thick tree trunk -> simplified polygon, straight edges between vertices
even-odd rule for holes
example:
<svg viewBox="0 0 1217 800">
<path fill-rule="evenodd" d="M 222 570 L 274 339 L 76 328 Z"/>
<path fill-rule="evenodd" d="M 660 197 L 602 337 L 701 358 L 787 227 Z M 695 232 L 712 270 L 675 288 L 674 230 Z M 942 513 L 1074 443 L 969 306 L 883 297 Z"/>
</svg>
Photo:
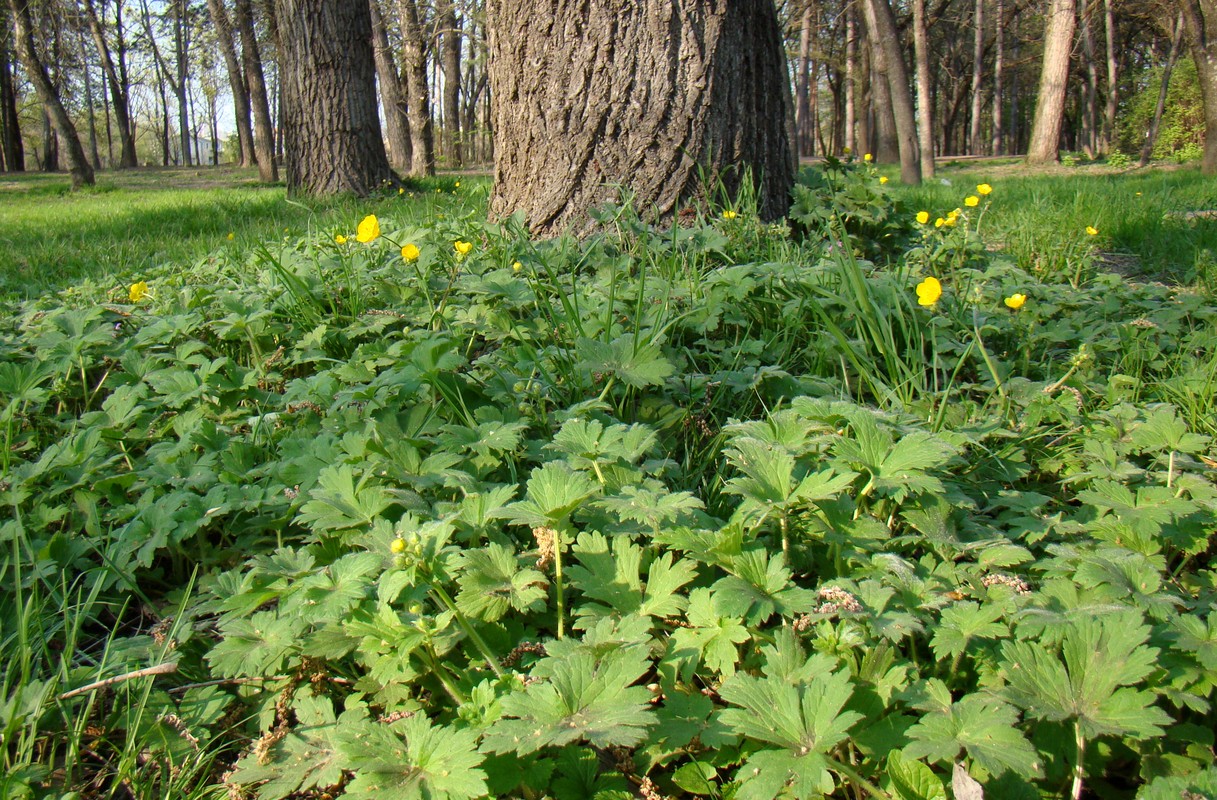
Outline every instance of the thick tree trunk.
<svg viewBox="0 0 1217 800">
<path fill-rule="evenodd" d="M 443 145 L 444 155 L 449 167 L 460 167 L 463 161 L 460 120 L 460 68 L 462 45 L 462 33 L 455 10 L 455 3 L 449 0 L 439 16 L 441 60 L 443 79 Z"/>
<path fill-rule="evenodd" d="M 33 84 L 45 107 L 50 120 L 68 152 L 69 167 L 73 189 L 95 184 L 94 172 L 86 157 L 75 127 L 36 49 L 28 0 L 7 0 L 13 16 L 15 45 L 28 77 Z M 47 156 L 52 148 L 48 145 Z"/>
<path fill-rule="evenodd" d="M 0 159 L 6 172 L 23 172 L 25 154 L 16 102 L 16 90 L 10 56 L 7 47 L 9 37 L 0 35 Z M 7 30 L 7 13 L 0 14 L 0 23 Z M 7 6 L 0 6 L 0 11 L 7 12 Z"/>
<path fill-rule="evenodd" d="M 1064 113 L 1070 56 L 1076 20 L 1075 0 L 1051 0 L 1044 40 L 1043 62 L 1028 153 L 1028 164 L 1052 164 L 1058 159 L 1060 135 Z"/>
<path fill-rule="evenodd" d="M 1097 96 L 1098 92 L 1098 72 L 1096 62 L 1096 54 L 1089 11 L 1082 14 L 1080 23 L 1086 79 L 1084 85 L 1082 109 L 1082 130 L 1081 145 L 1088 158 L 1093 159 L 1097 153 L 1099 133 L 1098 128 L 1099 121 Z"/>
<path fill-rule="evenodd" d="M 968 146 L 970 155 L 982 155 L 981 130 L 983 65 L 984 53 L 984 0 L 975 0 L 974 9 L 973 65 L 971 81 L 971 110 Z"/>
<path fill-rule="evenodd" d="M 412 154 L 405 102 L 393 53 L 391 49 L 384 20 L 379 7 L 379 0 L 369 0 L 372 24 L 374 53 L 378 84 L 383 109 L 388 157 L 394 169 L 408 170 Z"/>
<path fill-rule="evenodd" d="M 240 156 L 239 164 L 244 167 L 252 166 L 256 160 L 248 85 L 237 52 L 232 23 L 222 0 L 207 0 L 209 13 L 215 30 L 218 45 L 224 59 L 229 78 L 229 84 L 232 93 Z"/>
<path fill-rule="evenodd" d="M 1171 76 L 1179 55 L 1184 25 L 1182 12 L 1176 19 L 1173 24 L 1170 48 L 1166 64 L 1163 70 L 1155 110 L 1140 154 L 1139 167 L 1146 167 L 1150 162 L 1166 104 Z"/>
<path fill-rule="evenodd" d="M 992 134 L 991 151 L 993 155 L 1002 155 L 1004 146 L 1003 92 L 1004 54 L 1004 0 L 995 0 L 995 32 L 993 78 Z"/>
<path fill-rule="evenodd" d="M 377 106 L 370 9 L 367 2 L 334 3 L 327 0 L 275 0 L 281 43 L 281 81 L 284 101 L 285 159 L 288 193 L 318 195 L 349 193 L 364 197 L 393 177 L 384 147 Z"/>
<path fill-rule="evenodd" d="M 869 0 L 864 4 L 870 36 L 876 46 L 872 48 L 875 60 L 883 65 L 879 71 L 886 74 L 891 100 L 891 112 L 894 119 L 901 169 L 901 181 L 906 184 L 917 184 L 921 182 L 920 153 L 910 84 L 900 42 L 900 38 L 893 11 L 888 0 Z"/>
<path fill-rule="evenodd" d="M 617 200 L 622 186 L 632 195 L 642 214 L 668 220 L 689 200 L 721 188 L 728 203 L 743 192 L 746 179 L 762 219 L 778 219 L 788 210 L 794 167 L 788 124 L 791 100 L 781 29 L 772 3 L 725 0 L 610 0 L 581 6 L 553 0 L 524 4 L 511 0 L 488 0 L 491 88 L 495 141 L 495 182 L 490 207 L 492 218 L 523 211 L 534 231 L 554 234 L 567 228 L 587 229 L 589 209 Z"/>
<path fill-rule="evenodd" d="M 412 160 L 410 174 L 415 177 L 426 177 L 435 175 L 435 162 L 433 126 L 423 33 L 415 0 L 399 0 L 399 15 L 402 37 L 402 53 L 404 80 L 407 97 L 407 110 L 411 139 Z"/>
<path fill-rule="evenodd" d="M 1189 35 L 1191 52 L 1197 71 L 1204 108 L 1206 133 L 1202 169 L 1205 174 L 1217 174 L 1217 0 L 1181 0 L 1180 4 Z"/>
<path fill-rule="evenodd" d="M 235 0 L 235 20 L 242 44 L 242 60 L 246 82 L 248 86 L 254 126 L 254 149 L 259 170 L 259 178 L 264 182 L 275 182 L 279 179 L 275 156 L 275 127 L 271 117 L 263 66 L 253 19 L 253 12 L 250 0 Z M 277 32 L 272 38 L 278 40 Z"/>
<path fill-rule="evenodd" d="M 118 66 L 106 38 L 92 0 L 87 0 L 85 7 L 91 33 L 98 52 L 106 82 L 109 87 L 112 104 L 120 141 L 119 169 L 138 166 L 130 108 L 130 88 L 128 83 L 125 62 L 125 46 L 121 38 L 121 2 L 116 6 L 116 34 L 118 38 Z"/>
<path fill-rule="evenodd" d="M 918 134 L 922 177 L 927 179 L 935 176 L 934 148 L 933 104 L 931 95 L 928 36 L 925 15 L 925 0 L 913 0 L 914 49 L 915 59 L 915 76 L 917 92 Z"/>
</svg>

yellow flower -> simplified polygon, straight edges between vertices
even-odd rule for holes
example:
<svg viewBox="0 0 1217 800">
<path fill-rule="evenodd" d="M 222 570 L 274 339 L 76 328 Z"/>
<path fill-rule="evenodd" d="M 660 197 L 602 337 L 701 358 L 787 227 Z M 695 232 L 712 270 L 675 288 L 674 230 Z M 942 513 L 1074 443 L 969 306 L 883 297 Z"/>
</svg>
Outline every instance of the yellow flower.
<svg viewBox="0 0 1217 800">
<path fill-rule="evenodd" d="M 872 154 L 870 153 L 865 153 L 863 157 L 863 161 L 866 162 L 871 162 L 872 160 Z"/>
<path fill-rule="evenodd" d="M 404 552 L 406 548 L 406 543 L 404 539 L 400 538 L 395 538 L 390 544 L 390 551 L 395 554 L 400 554 Z"/>
<path fill-rule="evenodd" d="M 405 191 L 403 187 L 399 187 L 399 188 L 398 192 L 399 196 L 404 194 Z"/>
<path fill-rule="evenodd" d="M 473 243 L 458 240 L 454 243 L 454 247 L 457 253 L 461 256 L 466 256 L 473 250 Z"/>
<path fill-rule="evenodd" d="M 414 243 L 409 243 L 401 248 L 401 254 L 403 259 L 408 262 L 412 262 L 418 259 L 420 255 L 420 250 Z"/>
<path fill-rule="evenodd" d="M 347 242 L 347 237 L 341 234 L 338 234 L 334 236 L 336 244 L 342 245 Z"/>
<path fill-rule="evenodd" d="M 937 217 L 934 224 L 936 228 L 941 228 L 947 222 L 943 217 Z"/>
<path fill-rule="evenodd" d="M 932 306 L 939 300 L 942 294 L 942 286 L 938 279 L 930 275 L 917 285 L 916 290 L 919 305 L 924 306 Z"/>
<path fill-rule="evenodd" d="M 919 211 L 916 216 L 916 220 L 918 223 L 923 225 L 929 223 L 929 213 L 926 211 Z"/>
<path fill-rule="evenodd" d="M 235 239 L 235 235 L 232 231 L 227 234 L 227 238 L 230 242 L 231 241 Z"/>
<path fill-rule="evenodd" d="M 957 220 L 957 215 L 948 215 L 944 223 L 948 227 L 952 227 L 956 224 Z"/>
<path fill-rule="evenodd" d="M 979 203 L 979 197 L 973 195 L 967 197 L 964 202 L 965 206 L 970 207 L 976 207 Z"/>
<path fill-rule="evenodd" d="M 1011 309 L 1016 310 L 1022 307 L 1025 303 L 1027 298 L 1024 294 L 1016 293 L 1004 299 L 1004 304 Z"/>
<path fill-rule="evenodd" d="M 454 185 L 455 188 L 459 188 L 460 186 L 460 181 L 456 181 Z"/>
<path fill-rule="evenodd" d="M 727 220 L 731 220 L 735 219 L 738 215 L 736 211 L 728 209 L 723 211 L 722 214 L 723 219 Z"/>
<path fill-rule="evenodd" d="M 988 183 L 984 183 L 977 185 L 976 190 L 978 194 L 983 195 L 987 195 L 992 192 L 992 188 Z"/>
<path fill-rule="evenodd" d="M 1135 192 L 1135 196 L 1140 197 L 1142 196 L 1142 192 L 1138 191 L 1139 192 Z"/>
<path fill-rule="evenodd" d="M 1093 236 L 1097 235 L 1098 231 L 1095 227 L 1091 226 L 1087 226 L 1085 230 L 1088 235 Z"/>
<path fill-rule="evenodd" d="M 889 179 L 885 176 L 881 176 L 879 179 L 879 183 L 882 185 L 887 183 Z"/>
<path fill-rule="evenodd" d="M 362 243 L 368 243 L 379 237 L 381 233 L 378 220 L 375 215 L 368 215 L 359 223 L 356 236 L 357 240 Z"/>
<path fill-rule="evenodd" d="M 141 281 L 129 285 L 129 300 L 132 302 L 138 302 L 146 298 L 151 296 L 147 282 Z"/>
<path fill-rule="evenodd" d="M 512 265 L 512 269 L 514 272 L 518 272 L 522 270 L 522 265 L 520 261 L 515 261 Z"/>
</svg>

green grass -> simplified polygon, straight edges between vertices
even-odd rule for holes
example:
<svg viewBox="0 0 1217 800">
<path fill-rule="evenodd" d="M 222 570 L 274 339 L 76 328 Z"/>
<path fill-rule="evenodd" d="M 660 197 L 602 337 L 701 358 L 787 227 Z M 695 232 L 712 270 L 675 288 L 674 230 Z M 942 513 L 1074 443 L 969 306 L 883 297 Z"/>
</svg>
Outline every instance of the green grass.
<svg viewBox="0 0 1217 800">
<path fill-rule="evenodd" d="M 289 200 L 282 185 L 257 184 L 254 171 L 223 167 L 216 169 L 148 169 L 100 174 L 96 188 L 72 194 L 65 175 L 5 175 L 0 182 L 0 298 L 21 299 L 56 292 L 85 279 L 103 287 L 117 287 L 143 278 L 149 271 L 190 265 L 221 248 L 248 250 L 255 244 L 287 235 L 294 237 L 311 230 L 352 231 L 363 214 L 400 215 L 405 202 L 411 215 L 459 214 L 482 202 L 485 180 L 465 178 L 465 191 L 452 194 L 457 178 L 443 178 L 418 184 L 415 196 L 391 194 L 364 200 L 347 197 L 302 201 Z"/>
</svg>

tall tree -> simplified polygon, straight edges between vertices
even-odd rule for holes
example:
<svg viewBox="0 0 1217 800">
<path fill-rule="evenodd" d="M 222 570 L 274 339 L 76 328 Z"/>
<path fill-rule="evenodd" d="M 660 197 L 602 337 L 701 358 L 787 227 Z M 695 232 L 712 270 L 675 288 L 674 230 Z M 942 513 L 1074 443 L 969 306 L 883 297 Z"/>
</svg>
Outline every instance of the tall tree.
<svg viewBox="0 0 1217 800">
<path fill-rule="evenodd" d="M 248 85 L 237 51 L 233 27 L 223 0 L 207 0 L 209 13 L 215 32 L 217 45 L 224 59 L 229 78 L 229 84 L 232 94 L 241 166 L 252 166 L 256 161 L 251 114 L 251 106 Z"/>
<path fill-rule="evenodd" d="M 235 0 L 234 15 L 242 46 L 242 60 L 245 78 L 249 91 L 254 127 L 254 146 L 260 179 L 265 182 L 277 182 L 278 172 L 275 156 L 275 127 L 272 121 L 263 65 L 254 22 L 253 10 L 250 0 Z M 269 21 L 273 39 L 276 43 L 279 39 L 273 14 L 269 14 Z"/>
<path fill-rule="evenodd" d="M 386 142 L 389 159 L 392 166 L 398 169 L 408 169 L 412 155 L 405 101 L 393 51 L 390 44 L 387 28 L 380 7 L 380 0 L 369 0 L 372 23 L 374 54 L 377 74 L 377 82 L 381 98 L 385 123 Z"/>
<path fill-rule="evenodd" d="M 845 9 L 846 28 L 844 83 L 844 124 L 843 147 L 849 151 L 855 150 L 857 146 L 855 138 L 856 116 L 856 91 L 855 80 L 857 72 L 857 25 L 854 6 L 851 2 Z"/>
<path fill-rule="evenodd" d="M 1180 0 L 1180 6 L 1188 32 L 1190 48 L 1200 85 L 1205 117 L 1205 140 L 1202 169 L 1205 174 L 1217 174 L 1217 0 Z"/>
<path fill-rule="evenodd" d="M 415 0 L 399 0 L 399 16 L 402 38 L 402 57 L 412 156 L 410 174 L 416 178 L 435 175 L 434 135 L 431 112 L 430 91 L 427 78 L 426 53 L 422 25 Z"/>
<path fill-rule="evenodd" d="M 68 152 L 69 169 L 74 189 L 95 183 L 94 172 L 88 161 L 73 122 L 38 52 L 33 32 L 34 28 L 28 0 L 7 0 L 13 19 L 16 50 L 28 76 L 43 103 L 51 122 Z"/>
<path fill-rule="evenodd" d="M 441 56 L 440 60 L 443 77 L 443 147 L 444 155 L 450 167 L 460 167 L 463 160 L 461 146 L 460 103 L 462 32 L 454 0 L 447 0 L 438 13 L 439 36 Z"/>
<path fill-rule="evenodd" d="M 85 9 L 90 30 L 98 53 L 106 83 L 110 91 L 110 98 L 120 142 L 119 169 L 138 166 L 135 144 L 134 129 L 130 106 L 131 85 L 127 65 L 127 48 L 123 18 L 125 0 L 117 0 L 114 4 L 113 33 L 113 49 L 93 0 L 86 0 Z"/>
<path fill-rule="evenodd" d="M 995 31 L 993 77 L 992 137 L 991 150 L 992 155 L 1002 155 L 1004 146 L 1003 87 L 1005 63 L 1004 42 L 1005 38 L 1004 25 L 1004 0 L 995 0 Z"/>
<path fill-rule="evenodd" d="M 814 22 L 817 15 L 816 0 L 805 0 L 801 15 L 799 47 L 796 88 L 796 125 L 799 155 L 808 156 L 814 154 L 814 126 L 812 117 L 811 88 L 813 79 L 812 72 L 811 46 Z"/>
<path fill-rule="evenodd" d="M 1028 163 L 1035 164 L 1053 163 L 1058 159 L 1060 135 L 1064 114 L 1070 55 L 1076 20 L 1075 0 L 1051 0 L 1044 38 L 1044 49 L 1039 90 L 1036 103 L 1028 154 Z"/>
<path fill-rule="evenodd" d="M 1172 24 L 1171 33 L 1171 42 L 1167 60 L 1162 72 L 1157 100 L 1153 116 L 1151 120 L 1139 158 L 1139 166 L 1144 167 L 1150 163 L 1154 147 L 1165 110 L 1171 76 L 1177 61 L 1181 46 L 1184 24 L 1182 12 L 1180 12 Z"/>
<path fill-rule="evenodd" d="M 1116 135 L 1116 117 L 1118 108 L 1119 86 L 1119 60 L 1117 56 L 1117 31 L 1113 0 L 1104 0 L 1104 20 L 1106 55 L 1106 75 L 1107 91 L 1104 112 L 1101 148 L 1105 153 L 1110 151 Z"/>
<path fill-rule="evenodd" d="M 984 59 L 984 0 L 975 0 L 974 7 L 973 66 L 971 84 L 971 109 L 968 145 L 971 155 L 980 155 L 984 152 L 981 143 L 983 65 Z"/>
<path fill-rule="evenodd" d="M 280 64 L 284 109 L 286 173 L 288 193 L 320 195 L 347 192 L 363 197 L 393 177 L 383 143 L 376 96 L 370 8 L 367 2 L 334 3 L 329 0 L 274 0 L 280 37 Z"/>
<path fill-rule="evenodd" d="M 929 48 L 925 9 L 925 0 L 913 0 L 913 17 L 915 76 L 917 92 L 918 136 L 922 177 L 926 179 L 932 178 L 935 174 L 934 145 L 933 105 L 929 64 Z"/>
<path fill-rule="evenodd" d="M 891 97 L 891 111 L 895 122 L 901 168 L 901 181 L 907 184 L 918 184 L 921 180 L 920 154 L 910 84 L 900 42 L 900 38 L 894 15 L 889 0 L 866 0 L 863 4 L 870 36 L 873 42 L 872 53 L 877 62 L 881 61 L 883 66 L 879 71 L 885 73 Z"/>
<path fill-rule="evenodd" d="M 16 101 L 16 86 L 8 49 L 8 34 L 0 34 L 0 158 L 4 171 L 13 172 L 24 172 L 24 144 L 22 139 Z M 8 31 L 8 6 L 0 6 L 0 30 Z"/>
<path fill-rule="evenodd" d="M 751 179 L 760 215 L 770 220 L 787 212 L 795 168 L 789 130 L 791 99 L 782 32 L 772 3 L 719 0 L 607 0 L 589 5 L 547 0 L 526 4 L 513 0 L 488 0 L 492 126 L 495 132 L 495 182 L 489 210 L 494 217 L 523 211 L 533 231 L 554 233 L 569 227 L 586 228 L 589 209 L 617 199 L 619 187 L 628 187 L 642 212 L 666 219 L 718 181 L 731 198 Z"/>
</svg>

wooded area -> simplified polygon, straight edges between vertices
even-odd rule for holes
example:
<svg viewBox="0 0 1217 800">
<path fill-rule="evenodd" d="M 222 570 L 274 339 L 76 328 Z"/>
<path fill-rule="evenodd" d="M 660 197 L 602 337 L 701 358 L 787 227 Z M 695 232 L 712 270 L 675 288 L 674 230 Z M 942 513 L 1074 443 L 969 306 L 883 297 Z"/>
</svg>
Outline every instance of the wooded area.
<svg viewBox="0 0 1217 800">
<path fill-rule="evenodd" d="M 335 3 L 268 0 L 6 0 L 0 12 L 0 170 L 69 170 L 76 185 L 91 183 L 93 171 L 148 165 L 258 164 L 263 181 L 278 180 L 277 165 L 286 166 L 289 192 L 369 191 L 396 175 L 417 176 L 491 162 L 497 144 L 501 161 L 497 210 L 504 211 L 547 180 L 567 182 L 566 194 L 580 194 L 579 185 L 647 184 L 682 159 L 718 170 L 726 161 L 773 173 L 772 152 L 754 162 L 725 146 L 723 137 L 764 137 L 772 148 L 779 127 L 804 157 L 870 152 L 878 162 L 900 163 L 905 183 L 933 175 L 935 156 L 1026 155 L 1032 163 L 1055 162 L 1062 156 L 1124 161 L 1202 157 L 1207 172 L 1217 169 L 1217 113 L 1217 4 L 1212 0 L 1160 0 L 1149 5 L 1122 0 L 785 0 L 747 13 L 777 14 L 776 40 L 770 47 L 745 20 L 728 23 L 721 51 L 717 24 L 731 4 L 697 4 L 661 21 L 662 3 L 633 4 L 636 14 L 614 13 L 612 3 L 585 19 L 560 4 L 533 6 L 472 0 L 372 0 L 337 14 Z M 516 140 L 521 85 L 530 82 L 548 92 L 540 115 L 577 113 L 589 124 L 576 131 L 543 126 Z M 521 146 L 579 154 L 547 178 L 520 163 Z M 719 102 L 710 68 L 759 94 L 755 103 Z M 696 153 L 672 126 L 689 125 L 694 114 L 705 124 L 726 125 L 715 135 L 695 127 Z M 702 99 L 677 110 L 664 104 L 671 91 Z M 669 212 L 677 203 L 657 189 L 643 197 Z M 709 64 L 736 46 L 759 56 Z M 539 200 L 532 212 L 553 221 L 568 218 Z M 690 191 L 687 163 L 676 195 Z"/>
</svg>

